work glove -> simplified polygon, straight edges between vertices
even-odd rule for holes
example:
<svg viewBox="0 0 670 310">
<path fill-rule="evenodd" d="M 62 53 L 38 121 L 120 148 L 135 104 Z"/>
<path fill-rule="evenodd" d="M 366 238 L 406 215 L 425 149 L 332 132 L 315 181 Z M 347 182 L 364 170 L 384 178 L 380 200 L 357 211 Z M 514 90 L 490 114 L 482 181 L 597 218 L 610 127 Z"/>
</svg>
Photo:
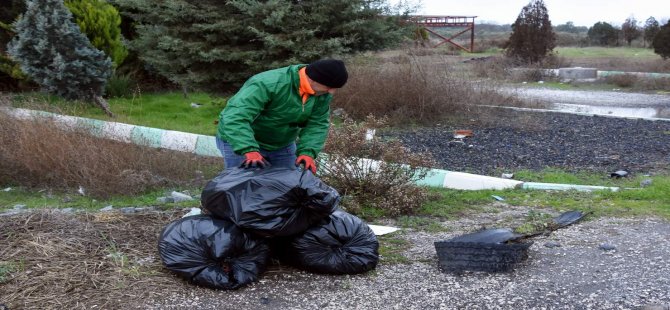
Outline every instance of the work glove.
<svg viewBox="0 0 670 310">
<path fill-rule="evenodd" d="M 304 164 L 304 169 L 307 170 L 311 170 L 313 174 L 316 174 L 317 169 L 313 158 L 309 156 L 305 155 L 300 155 L 295 162 L 296 166 L 301 166 L 299 165 Z"/>
<path fill-rule="evenodd" d="M 270 163 L 258 152 L 249 152 L 244 154 L 245 158 L 244 162 L 239 166 L 245 168 L 255 167 L 262 168 L 269 167 Z"/>
</svg>

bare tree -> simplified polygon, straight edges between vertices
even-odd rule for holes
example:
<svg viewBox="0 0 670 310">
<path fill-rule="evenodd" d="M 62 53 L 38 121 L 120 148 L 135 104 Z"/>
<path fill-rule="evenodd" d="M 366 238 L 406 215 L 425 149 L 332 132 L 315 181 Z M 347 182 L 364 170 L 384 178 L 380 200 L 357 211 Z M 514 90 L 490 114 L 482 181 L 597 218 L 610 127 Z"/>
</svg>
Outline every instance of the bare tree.
<svg viewBox="0 0 670 310">
<path fill-rule="evenodd" d="M 640 37 L 641 33 L 640 29 L 637 24 L 638 23 L 636 19 L 635 18 L 631 16 L 631 17 L 627 18 L 623 24 L 621 29 L 623 38 L 627 42 L 628 46 L 631 46 L 631 42 L 635 39 L 639 37 Z"/>
</svg>

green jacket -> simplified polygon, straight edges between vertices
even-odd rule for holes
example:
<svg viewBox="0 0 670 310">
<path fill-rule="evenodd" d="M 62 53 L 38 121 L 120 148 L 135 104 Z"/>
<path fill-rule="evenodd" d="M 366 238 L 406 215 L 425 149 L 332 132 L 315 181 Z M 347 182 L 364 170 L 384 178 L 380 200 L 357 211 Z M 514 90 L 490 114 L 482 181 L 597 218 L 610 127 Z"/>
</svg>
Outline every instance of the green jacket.
<svg viewBox="0 0 670 310">
<path fill-rule="evenodd" d="M 316 159 L 324 144 L 328 134 L 330 105 L 332 98 L 331 94 L 310 97 L 304 105 L 299 94 L 299 77 L 298 70 L 306 65 L 293 65 L 260 73 L 251 77 L 234 96 L 229 99 L 224 110 L 220 113 L 217 136 L 231 144 L 235 153 L 241 154 L 262 149 L 273 151 L 287 146 L 297 140 L 297 155 L 308 155 Z"/>
</svg>

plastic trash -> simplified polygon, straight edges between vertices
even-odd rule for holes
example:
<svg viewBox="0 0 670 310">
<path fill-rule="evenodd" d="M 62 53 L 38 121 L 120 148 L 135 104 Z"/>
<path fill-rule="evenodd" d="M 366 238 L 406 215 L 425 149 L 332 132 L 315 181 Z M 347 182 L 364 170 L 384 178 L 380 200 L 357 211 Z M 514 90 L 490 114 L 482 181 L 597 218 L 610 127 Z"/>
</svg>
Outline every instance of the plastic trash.
<svg viewBox="0 0 670 310">
<path fill-rule="evenodd" d="M 236 289 L 253 282 L 257 280 L 260 273 L 264 270 L 269 257 L 269 248 L 265 241 L 241 230 L 229 221 L 213 218 L 207 215 L 197 215 L 183 218 L 170 223 L 161 231 L 158 247 L 159 253 L 165 267 L 178 275 L 194 284 L 217 289 Z"/>
<path fill-rule="evenodd" d="M 189 212 L 183 215 L 182 218 L 190 216 L 198 215 L 202 214 L 202 210 L 199 208 L 191 208 Z"/>
<path fill-rule="evenodd" d="M 628 174 L 628 172 L 623 170 L 619 170 L 614 172 L 609 175 L 613 178 L 619 178 L 626 177 Z"/>
<path fill-rule="evenodd" d="M 557 217 L 552 220 L 553 224 L 554 225 L 556 229 L 564 227 L 572 224 L 578 221 L 584 217 L 586 215 L 582 212 L 578 211 L 569 211 L 563 213 Z"/>
<path fill-rule="evenodd" d="M 515 265 L 525 260 L 528 256 L 528 249 L 534 242 L 524 242 L 516 243 L 510 242 L 525 237 L 522 235 L 513 233 L 511 229 L 489 229 L 456 237 L 446 241 L 438 241 L 434 243 L 435 248 L 437 253 L 439 266 L 442 271 L 460 273 L 466 271 L 503 272 L 513 269 Z"/>
<path fill-rule="evenodd" d="M 282 243 L 278 242 L 272 245 L 279 257 L 284 261 L 299 268 L 316 273 L 339 274 L 356 274 L 366 272 L 375 268 L 379 257 L 378 251 L 379 245 L 375 235 L 368 225 L 359 218 L 343 211 L 337 210 L 329 218 L 322 223 L 311 228 L 302 234 Z"/>
<path fill-rule="evenodd" d="M 272 167 L 264 169 L 227 169 L 206 185 L 201 196 L 201 204 L 215 216 L 230 220 L 241 227 L 263 236 L 288 236 L 300 233 L 321 220 L 328 217 L 337 207 L 341 197 L 335 189 L 325 184 L 308 170 L 301 170 L 293 168 Z"/>
</svg>

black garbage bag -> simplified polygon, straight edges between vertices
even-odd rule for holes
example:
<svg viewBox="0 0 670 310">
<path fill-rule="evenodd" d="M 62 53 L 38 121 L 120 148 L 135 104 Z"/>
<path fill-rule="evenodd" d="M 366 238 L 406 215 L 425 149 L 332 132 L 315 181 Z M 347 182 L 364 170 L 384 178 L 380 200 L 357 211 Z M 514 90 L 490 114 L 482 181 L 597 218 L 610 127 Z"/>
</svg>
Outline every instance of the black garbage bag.
<svg viewBox="0 0 670 310">
<path fill-rule="evenodd" d="M 244 232 L 229 221 L 213 218 L 207 215 L 197 215 L 180 219 L 168 224 L 161 233 L 158 245 L 159 254 L 166 268 L 194 284 L 217 289 L 236 289 L 253 282 L 257 280 L 260 273 L 264 270 L 270 255 L 269 248 L 265 240 Z"/>
<path fill-rule="evenodd" d="M 341 210 L 337 210 L 321 223 L 310 228 L 302 234 L 291 238 L 273 239 L 271 247 L 280 260 L 305 270 L 317 273 L 340 274 L 354 274 L 366 272 L 375 268 L 378 262 L 379 256 L 378 252 L 379 244 L 374 233 L 367 224 L 357 217 Z"/>
<path fill-rule="evenodd" d="M 340 201 L 340 197 L 337 191 L 324 183 L 309 171 L 292 168 L 273 167 L 264 169 L 227 169 L 205 186 L 201 196 L 201 202 L 204 207 L 215 216 L 230 220 L 240 227 L 266 237 L 283 236 L 289 236 L 302 232 L 329 215 L 336 209 Z"/>
</svg>

